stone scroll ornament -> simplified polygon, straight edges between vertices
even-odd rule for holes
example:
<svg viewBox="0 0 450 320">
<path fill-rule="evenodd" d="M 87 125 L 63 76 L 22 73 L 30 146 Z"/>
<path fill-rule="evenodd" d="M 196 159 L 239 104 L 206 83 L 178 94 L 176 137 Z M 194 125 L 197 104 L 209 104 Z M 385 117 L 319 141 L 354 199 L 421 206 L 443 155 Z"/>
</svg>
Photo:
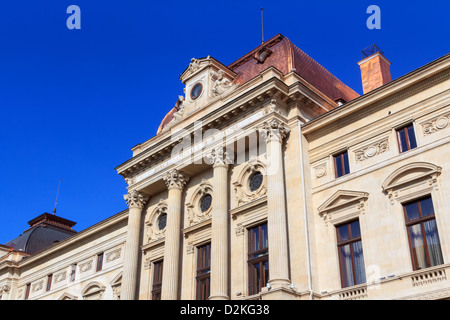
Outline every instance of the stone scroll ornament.
<svg viewBox="0 0 450 320">
<path fill-rule="evenodd" d="M 163 177 L 163 179 L 168 189 L 175 188 L 182 189 L 187 182 L 189 181 L 189 177 L 181 171 L 180 171 L 176 169 L 172 169 L 172 170 L 166 173 Z"/>
<path fill-rule="evenodd" d="M 141 208 L 145 205 L 148 200 L 149 196 L 144 193 L 140 192 L 136 190 L 133 190 L 128 192 L 128 194 L 124 195 L 124 198 L 126 202 L 129 207 L 136 207 Z"/>
<path fill-rule="evenodd" d="M 268 143 L 269 140 L 275 139 L 281 142 L 288 135 L 290 131 L 290 128 L 288 127 L 282 122 L 275 118 L 267 122 L 264 122 L 263 126 L 260 130 L 262 131 L 263 138 L 264 137 Z"/>
</svg>

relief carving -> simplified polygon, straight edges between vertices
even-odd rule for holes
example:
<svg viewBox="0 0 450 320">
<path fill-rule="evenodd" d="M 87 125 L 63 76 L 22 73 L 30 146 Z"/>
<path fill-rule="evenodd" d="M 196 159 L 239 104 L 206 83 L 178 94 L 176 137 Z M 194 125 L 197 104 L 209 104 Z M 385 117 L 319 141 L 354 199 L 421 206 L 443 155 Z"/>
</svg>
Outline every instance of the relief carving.
<svg viewBox="0 0 450 320">
<path fill-rule="evenodd" d="M 165 214 L 167 214 L 167 210 L 168 206 L 166 202 L 161 198 L 156 208 L 152 212 L 152 213 L 147 216 L 145 220 L 146 236 L 146 243 L 149 243 L 151 241 L 160 239 L 164 237 L 166 229 L 164 224 L 164 228 L 159 222 L 159 218 Z"/>
<path fill-rule="evenodd" d="M 212 97 L 216 97 L 233 87 L 233 85 L 230 80 L 224 77 L 224 71 L 220 69 L 217 73 L 212 71 L 210 74 L 214 82 L 212 89 L 211 88 Z"/>
<path fill-rule="evenodd" d="M 213 190 L 212 188 L 212 184 L 207 181 L 207 180 L 203 179 L 199 186 L 191 198 L 190 202 L 186 204 L 188 220 L 189 227 L 207 219 L 211 217 L 211 213 L 212 203 L 208 210 L 202 211 L 201 206 L 201 201 L 204 195 L 212 195 Z"/>
<path fill-rule="evenodd" d="M 354 151 L 356 159 L 356 161 L 360 162 L 368 159 L 385 152 L 389 150 L 389 144 L 388 137 L 384 139 L 370 145 L 364 147 Z"/>
<path fill-rule="evenodd" d="M 263 163 L 255 157 L 251 157 L 246 167 L 242 171 L 238 178 L 238 180 L 233 183 L 235 192 L 236 206 L 239 206 L 245 204 L 262 197 L 266 194 L 267 189 L 266 182 L 266 169 Z M 251 188 L 250 184 L 251 180 L 250 179 L 255 173 L 259 173 L 261 176 L 260 186 L 257 188 Z"/>
<path fill-rule="evenodd" d="M 440 116 L 433 119 L 427 122 L 423 123 L 422 122 L 422 126 L 423 134 L 426 135 L 432 134 L 449 126 L 450 121 L 449 119 L 450 115 L 446 115 L 444 116 Z"/>
</svg>

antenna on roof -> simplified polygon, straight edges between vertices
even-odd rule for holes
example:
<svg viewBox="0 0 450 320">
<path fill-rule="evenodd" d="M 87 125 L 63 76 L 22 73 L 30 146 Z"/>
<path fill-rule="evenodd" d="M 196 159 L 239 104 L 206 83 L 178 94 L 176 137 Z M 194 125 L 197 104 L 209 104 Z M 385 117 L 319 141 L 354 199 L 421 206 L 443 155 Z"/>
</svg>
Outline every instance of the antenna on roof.
<svg viewBox="0 0 450 320">
<path fill-rule="evenodd" d="M 264 36 L 263 21 L 263 9 L 261 6 L 261 20 L 262 36 L 262 42 L 261 44 L 265 43 L 264 42 Z"/>
<path fill-rule="evenodd" d="M 58 200 L 59 193 L 61 181 L 61 179 L 60 177 L 58 188 L 56 197 L 55 204 L 53 211 L 53 215 L 57 214 L 56 213 L 57 200 Z"/>
</svg>

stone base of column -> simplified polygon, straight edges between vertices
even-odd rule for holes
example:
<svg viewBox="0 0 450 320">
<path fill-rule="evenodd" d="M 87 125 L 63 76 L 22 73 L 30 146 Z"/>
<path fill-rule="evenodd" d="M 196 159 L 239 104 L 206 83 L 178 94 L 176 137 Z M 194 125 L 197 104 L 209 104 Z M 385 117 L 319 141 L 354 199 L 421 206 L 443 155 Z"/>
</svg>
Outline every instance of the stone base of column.
<svg viewBox="0 0 450 320">
<path fill-rule="evenodd" d="M 289 287 L 289 286 L 291 283 L 292 282 L 288 279 L 284 279 L 283 278 L 279 279 L 270 279 L 268 282 L 272 288 Z"/>
<path fill-rule="evenodd" d="M 260 295 L 261 296 L 261 300 L 298 300 L 302 299 L 299 294 L 299 293 L 292 289 L 287 286 L 283 287 L 273 288 L 270 288 L 270 289 L 266 287 L 262 288 Z"/>
<path fill-rule="evenodd" d="M 215 296 L 211 296 L 210 295 L 209 300 L 230 300 L 228 296 L 224 295 L 213 295 Z"/>
</svg>

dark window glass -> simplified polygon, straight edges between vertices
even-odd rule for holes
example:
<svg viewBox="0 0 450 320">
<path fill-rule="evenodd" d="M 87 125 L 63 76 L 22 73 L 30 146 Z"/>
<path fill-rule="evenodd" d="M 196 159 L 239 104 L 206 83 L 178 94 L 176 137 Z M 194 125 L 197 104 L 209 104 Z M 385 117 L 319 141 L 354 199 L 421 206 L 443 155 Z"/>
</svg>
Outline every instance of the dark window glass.
<svg viewBox="0 0 450 320">
<path fill-rule="evenodd" d="M 259 293 L 262 287 L 266 286 L 269 279 L 268 250 L 268 245 L 267 224 L 263 224 L 256 227 L 249 229 L 249 250 L 248 255 L 249 277 L 249 294 L 251 295 Z"/>
<path fill-rule="evenodd" d="M 212 201 L 212 196 L 209 194 L 205 194 L 201 199 L 200 204 L 200 208 L 202 212 L 206 212 L 211 207 Z"/>
<path fill-rule="evenodd" d="M 152 300 L 161 300 L 161 290 L 162 284 L 163 264 L 163 260 L 154 263 L 153 266 L 154 270 L 153 271 L 153 275 L 152 294 Z"/>
<path fill-rule="evenodd" d="M 51 274 L 47 276 L 47 282 L 46 291 L 50 291 L 51 290 L 52 280 L 53 275 Z"/>
<path fill-rule="evenodd" d="M 399 145 L 399 149 L 400 153 L 416 148 L 417 146 L 413 125 L 411 124 L 410 124 L 406 126 L 399 129 L 397 129 L 397 136 Z"/>
<path fill-rule="evenodd" d="M 259 189 L 263 182 L 263 176 L 261 172 L 258 171 L 254 173 L 250 176 L 249 183 L 250 191 L 255 191 Z"/>
<path fill-rule="evenodd" d="M 341 283 L 343 288 L 359 284 L 366 282 L 365 268 L 359 221 L 358 220 L 351 222 L 337 227 L 338 249 L 340 266 L 341 276 Z"/>
<path fill-rule="evenodd" d="M 71 265 L 71 271 L 70 278 L 70 282 L 74 282 L 75 281 L 76 271 L 77 266 L 78 265 L 75 264 Z"/>
<path fill-rule="evenodd" d="M 100 271 L 102 270 L 103 262 L 103 253 L 101 253 L 97 255 L 97 267 L 96 271 Z"/>
<path fill-rule="evenodd" d="M 431 197 L 429 196 L 403 205 L 405 216 L 406 225 L 408 233 L 413 269 L 417 270 L 438 265 L 443 264 L 443 260 L 439 236 L 435 219 L 434 210 Z"/>
<path fill-rule="evenodd" d="M 163 230 L 166 226 L 167 220 L 167 214 L 163 213 L 159 216 L 158 221 L 158 226 L 159 230 Z"/>
<path fill-rule="evenodd" d="M 342 153 L 334 156 L 335 170 L 335 174 L 336 178 L 343 176 L 350 173 L 349 162 L 348 155 L 347 151 L 346 151 Z"/>
<path fill-rule="evenodd" d="M 194 85 L 193 89 L 191 91 L 191 98 L 194 100 L 201 94 L 202 90 L 202 84 L 198 83 L 195 85 Z"/>
<path fill-rule="evenodd" d="M 29 297 L 30 292 L 30 288 L 31 284 L 29 282 L 26 286 L 25 299 L 26 301 Z"/>
<path fill-rule="evenodd" d="M 211 265 L 210 267 L 211 261 L 211 244 L 207 244 L 198 248 L 197 253 L 197 285 L 196 296 L 197 300 L 208 300 L 210 293 L 210 277 Z"/>
</svg>

